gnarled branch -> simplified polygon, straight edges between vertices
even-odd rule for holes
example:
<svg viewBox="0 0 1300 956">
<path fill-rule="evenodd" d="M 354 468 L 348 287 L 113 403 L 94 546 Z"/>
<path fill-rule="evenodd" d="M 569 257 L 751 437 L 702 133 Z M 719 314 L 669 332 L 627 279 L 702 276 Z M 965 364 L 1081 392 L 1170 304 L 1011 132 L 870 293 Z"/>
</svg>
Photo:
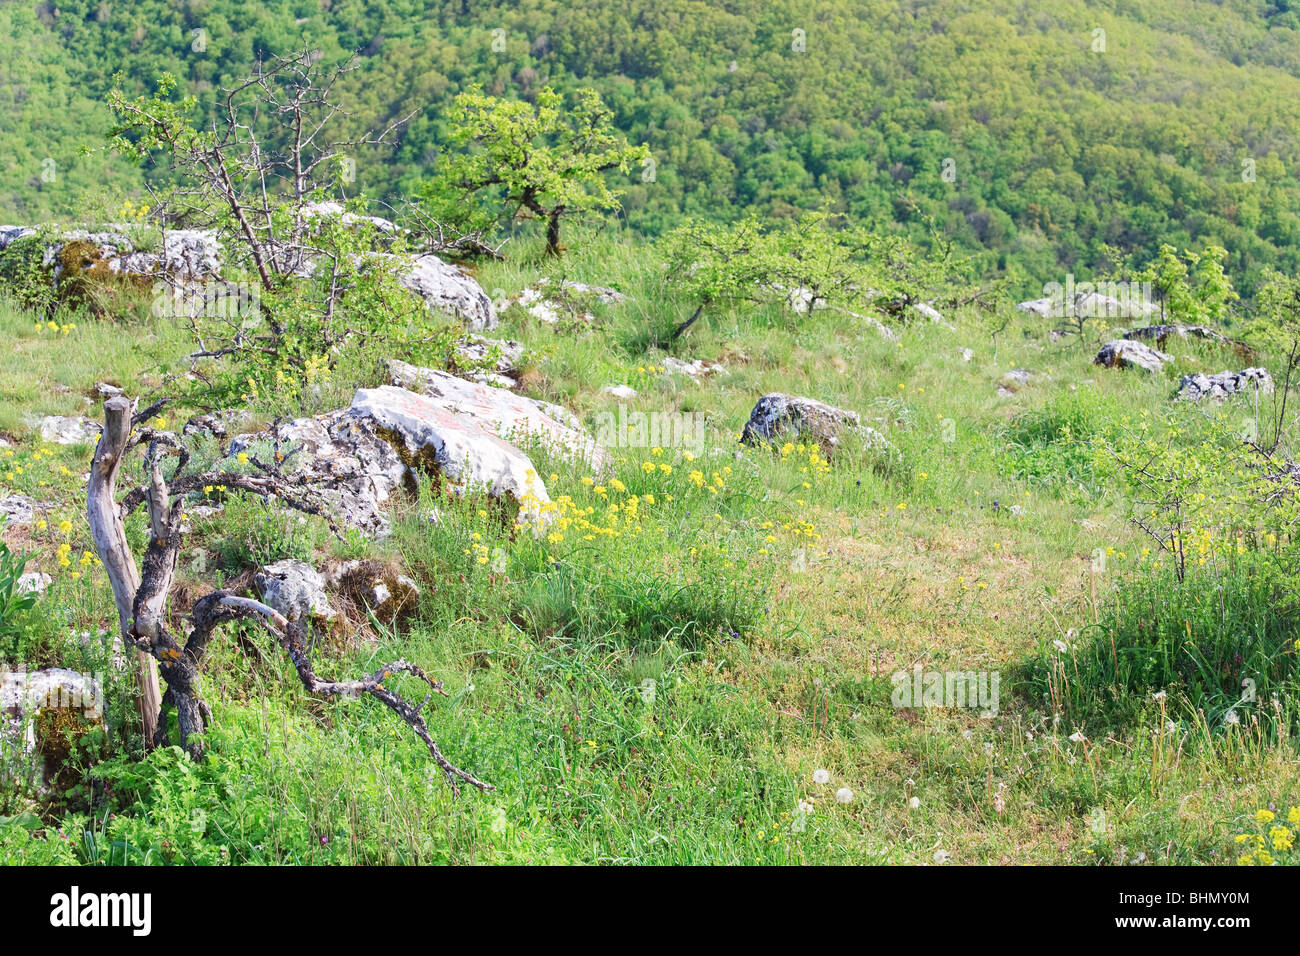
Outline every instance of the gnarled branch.
<svg viewBox="0 0 1300 956">
<path fill-rule="evenodd" d="M 286 650 L 306 691 L 323 696 L 373 696 L 413 729 L 458 795 L 461 780 L 485 791 L 495 788 L 452 764 L 441 752 L 420 712 L 434 693 L 445 694 L 441 684 L 413 663 L 400 659 L 359 680 L 328 680 L 316 675 L 306 648 L 306 626 L 253 599 L 219 589 L 196 601 L 191 614 L 192 628 L 182 644 L 167 628 L 166 610 L 183 542 L 184 496 L 197 488 L 214 485 L 280 499 L 300 510 L 317 512 L 305 496 L 306 485 L 270 466 L 254 461 L 261 474 L 241 475 L 218 472 L 182 475 L 190 456 L 176 436 L 146 428 L 133 437 L 132 427 L 151 415 L 132 415 L 133 404 L 120 395 L 105 402 L 105 426 L 93 463 L 87 506 L 96 547 L 110 576 L 118 606 L 123 640 L 135 646 L 141 662 L 141 709 L 147 745 L 164 746 L 168 738 L 164 707 L 176 709 L 181 746 L 197 757 L 202 751 L 201 736 L 213 718 L 199 688 L 200 666 L 217 626 L 245 618 L 258 619 Z M 149 481 L 128 493 L 120 506 L 114 499 L 115 480 L 126 452 L 147 442 L 144 459 Z M 142 503 L 148 508 L 150 541 L 139 573 L 124 534 L 123 519 Z M 428 684 L 431 692 L 416 706 L 383 684 L 385 679 L 404 672 Z M 181 458 L 170 482 L 163 474 L 162 458 L 171 451 Z M 158 671 L 167 684 L 166 695 L 158 694 Z"/>
</svg>

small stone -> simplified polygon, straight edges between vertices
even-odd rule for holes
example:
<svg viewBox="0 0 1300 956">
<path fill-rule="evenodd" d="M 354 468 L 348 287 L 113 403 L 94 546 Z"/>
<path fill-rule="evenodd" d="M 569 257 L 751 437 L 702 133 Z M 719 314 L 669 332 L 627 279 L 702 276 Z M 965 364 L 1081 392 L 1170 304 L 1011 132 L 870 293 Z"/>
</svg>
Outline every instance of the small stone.
<svg viewBox="0 0 1300 956">
<path fill-rule="evenodd" d="M 810 398 L 779 393 L 769 393 L 758 400 L 743 430 L 741 441 L 746 444 L 775 443 L 788 435 L 798 436 L 807 435 L 816 440 L 828 456 L 840 443 L 840 435 L 847 431 L 854 431 L 865 436 L 869 444 L 875 447 L 888 448 L 888 443 L 877 430 L 861 424 L 859 413 L 834 407 Z"/>
<path fill-rule="evenodd" d="M 662 363 L 665 372 L 669 374 L 680 374 L 685 375 L 693 379 L 718 373 L 725 374 L 727 370 L 720 364 L 707 362 L 698 359 L 688 362 L 670 356 L 664 359 Z"/>
<path fill-rule="evenodd" d="M 19 594 L 42 594 L 52 582 L 51 576 L 45 573 L 35 571 L 21 574 L 15 583 L 15 592 Z"/>
<path fill-rule="evenodd" d="M 999 383 L 998 394 L 1004 396 L 1013 394 L 1028 385 L 1032 378 L 1033 374 L 1029 369 L 1017 368 L 1009 371 L 1003 375 Z"/>
<path fill-rule="evenodd" d="M 12 527 L 29 525 L 33 522 L 37 505 L 31 498 L 16 493 L 0 498 L 0 515 L 5 519 L 4 524 Z"/>
</svg>

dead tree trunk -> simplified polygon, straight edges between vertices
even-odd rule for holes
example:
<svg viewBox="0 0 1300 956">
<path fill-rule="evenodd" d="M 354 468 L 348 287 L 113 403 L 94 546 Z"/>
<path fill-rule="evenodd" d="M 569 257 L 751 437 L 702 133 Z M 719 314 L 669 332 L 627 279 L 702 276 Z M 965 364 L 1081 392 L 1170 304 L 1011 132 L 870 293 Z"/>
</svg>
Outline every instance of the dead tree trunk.
<svg viewBox="0 0 1300 956">
<path fill-rule="evenodd" d="M 140 581 L 134 558 L 127 544 L 123 522 L 115 497 L 117 479 L 123 457 L 129 447 L 134 406 L 125 397 L 116 396 L 105 402 L 105 424 L 91 464 L 87 495 L 87 515 L 94 544 L 109 578 L 118 612 L 120 637 L 125 645 L 133 645 L 134 600 Z M 158 669 L 154 659 L 144 650 L 137 648 L 137 701 L 146 748 L 153 745 L 161 703 Z"/>
<path fill-rule="evenodd" d="M 140 661 L 140 704 L 147 746 L 165 746 L 169 735 L 163 708 L 168 705 L 176 710 L 180 745 L 196 757 L 203 751 L 201 736 L 211 723 L 211 710 L 201 696 L 200 667 L 217 626 L 247 617 L 259 621 L 285 648 L 306 691 L 323 696 L 373 696 L 414 730 L 457 794 L 460 780 L 484 790 L 495 789 L 452 764 L 440 751 L 420 713 L 435 692 L 446 696 L 441 684 L 416 665 L 400 658 L 366 677 L 348 681 L 327 680 L 316 675 L 306 649 L 305 624 L 289 620 L 262 602 L 219 589 L 199 598 L 191 613 L 192 628 L 182 642 L 169 630 L 166 612 L 181 550 L 184 496 L 206 486 L 277 497 L 287 505 L 313 514 L 320 511 L 304 493 L 305 484 L 253 459 L 261 474 L 253 475 L 217 471 L 184 474 L 190 453 L 174 434 L 134 426 L 156 414 L 158 405 L 134 415 L 134 404 L 120 395 L 105 402 L 105 427 L 95 454 L 88 494 L 87 509 L 95 545 L 112 582 L 124 642 L 136 648 Z M 148 509 L 150 540 L 139 574 L 124 533 L 123 519 L 143 503 Z M 114 495 L 116 479 L 128 451 L 147 444 L 144 460 L 149 481 L 129 491 L 119 504 Z M 424 701 L 414 706 L 383 683 L 396 674 L 409 674 L 430 687 Z M 175 452 L 179 461 L 170 479 L 163 476 L 163 459 Z M 158 670 L 167 684 L 166 695 L 159 695 Z"/>
</svg>

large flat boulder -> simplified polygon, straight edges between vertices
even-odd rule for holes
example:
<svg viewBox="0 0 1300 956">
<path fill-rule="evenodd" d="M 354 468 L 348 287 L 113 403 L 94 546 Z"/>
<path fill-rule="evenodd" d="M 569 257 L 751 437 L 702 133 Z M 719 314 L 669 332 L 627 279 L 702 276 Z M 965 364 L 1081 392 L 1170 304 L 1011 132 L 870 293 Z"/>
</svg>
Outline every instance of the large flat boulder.
<svg viewBox="0 0 1300 956">
<path fill-rule="evenodd" d="M 384 505 L 399 489 L 412 486 L 420 475 L 432 475 L 442 488 L 457 494 L 484 494 L 510 503 L 520 524 L 540 530 L 553 519 L 549 495 L 529 456 L 511 441 L 536 440 L 597 470 L 606 466 L 607 455 L 566 409 L 494 387 L 468 382 L 439 371 L 394 362 L 389 365 L 395 380 L 409 384 L 410 389 L 395 385 L 357 391 L 349 408 L 280 424 L 274 430 L 236 438 L 230 445 L 230 456 L 246 452 L 270 462 L 273 445 L 278 438 L 286 472 L 308 478 L 311 497 L 349 525 L 378 538 L 389 532 Z"/>
<path fill-rule="evenodd" d="M 540 528 L 550 522 L 549 496 L 528 455 L 493 432 L 492 421 L 436 395 L 420 394 L 392 385 L 357 391 L 348 415 L 373 423 L 387 440 L 399 445 L 398 454 L 412 471 L 435 474 L 445 487 L 459 494 L 482 492 L 518 505 L 518 522 Z M 487 388 L 448 376 L 454 382 L 476 388 Z"/>
<path fill-rule="evenodd" d="M 1112 368 L 1136 368 L 1151 372 L 1158 372 L 1173 358 L 1166 353 L 1158 351 L 1134 340 L 1120 339 L 1110 341 L 1104 344 L 1094 359 L 1094 364 Z"/>
<path fill-rule="evenodd" d="M 518 395 L 505 389 L 467 381 L 442 371 L 419 367 L 393 359 L 387 366 L 394 385 L 419 393 L 431 399 L 437 406 L 472 422 L 480 428 L 506 441 L 514 443 L 541 442 L 555 455 L 578 460 L 599 471 L 609 463 L 607 453 L 587 432 L 578 418 L 562 406 Z"/>
</svg>

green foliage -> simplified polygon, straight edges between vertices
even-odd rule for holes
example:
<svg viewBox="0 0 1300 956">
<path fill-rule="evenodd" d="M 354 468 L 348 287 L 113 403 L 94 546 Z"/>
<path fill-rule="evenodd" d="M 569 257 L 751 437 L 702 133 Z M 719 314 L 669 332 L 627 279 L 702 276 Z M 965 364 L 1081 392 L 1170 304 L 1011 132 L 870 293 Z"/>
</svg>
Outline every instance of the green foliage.
<svg viewBox="0 0 1300 956">
<path fill-rule="evenodd" d="M 36 813 L 26 811 L 7 817 L 0 817 L 0 866 L 61 866 L 74 865 L 79 862 L 75 849 L 75 840 L 70 838 L 66 827 L 52 828 L 46 827 Z"/>
<path fill-rule="evenodd" d="M 1028 483 L 1066 493 L 1074 492 L 1092 498 L 1102 495 L 1112 471 L 1108 466 L 1098 466 L 1094 442 L 1117 432 L 1116 422 L 1122 410 L 1118 403 L 1083 390 L 1058 396 L 1044 407 L 1021 412 L 998 433 L 1005 443 L 1006 453 L 999 461 L 1005 474 Z"/>
<path fill-rule="evenodd" d="M 615 403 L 603 383 L 632 384 L 632 408 L 699 412 L 712 436 L 704 453 L 610 441 L 611 469 L 597 475 L 541 447 L 526 447 L 554 502 L 556 523 L 540 539 L 518 530 L 485 498 L 393 495 L 394 535 L 385 541 L 329 542 L 322 528 L 230 501 L 218 520 L 195 520 L 174 608 L 264 561 L 294 555 L 321 565 L 333 553 L 399 565 L 420 584 L 419 606 L 398 624 L 365 623 L 368 640 L 326 642 L 315 662 L 322 676 L 362 673 L 402 655 L 446 683 L 423 711 L 435 740 L 501 789 L 453 800 L 419 744 L 381 708 L 344 701 L 319 709 L 267 635 L 253 626 L 210 647 L 202 684 L 215 713 L 205 760 L 130 750 L 121 728 L 133 724 L 128 689 L 114 685 L 107 761 L 79 793 L 2 792 L 4 815 L 39 809 L 42 827 L 0 828 L 0 859 L 70 863 L 664 863 L 935 862 L 939 848 L 958 861 L 1019 862 L 1222 862 L 1244 807 L 1294 805 L 1294 727 L 1296 608 L 1294 514 L 1286 500 L 1260 503 L 1269 456 L 1239 441 L 1254 401 L 1199 406 L 1169 402 L 1173 380 L 1096 369 L 1082 350 L 1058 348 L 1037 325 L 1005 337 L 1003 359 L 990 359 L 978 309 L 953 309 L 951 330 L 917 322 L 887 341 L 837 309 L 814 309 L 795 322 L 779 295 L 715 311 L 691 341 L 692 357 L 721 361 L 729 372 L 690 381 L 663 372 L 663 351 L 630 330 L 665 325 L 693 307 L 652 246 L 596 234 L 543 274 L 617 286 L 629 299 L 561 332 L 510 309 L 500 330 L 538 355 L 526 392 L 568 406 L 596 431 Z M 82 414 L 89 383 L 108 379 L 146 395 L 162 367 L 188 352 L 183 323 L 118 326 L 93 318 L 54 338 L 27 314 L 0 306 L 0 323 L 16 347 L 0 364 L 6 438 L 25 465 L 13 487 L 76 517 L 89 448 L 60 448 L 55 468 L 29 468 L 30 414 Z M 807 448 L 746 448 L 733 441 L 757 395 L 770 390 L 806 394 L 856 411 L 891 442 L 886 452 L 849 437 L 828 463 Z M 926 657 L 938 668 L 1005 669 L 1029 655 L 1022 681 L 994 722 L 964 711 L 898 711 L 889 705 L 888 671 Z M 36 608 L 65 667 L 109 671 L 105 645 L 81 660 L 67 634 L 112 625 L 112 597 L 100 571 L 60 580 Z M 348 341 L 326 381 L 283 403 L 274 380 L 246 403 L 251 420 L 338 401 L 379 355 Z M 1185 531 L 1186 578 L 1125 517 L 1174 515 L 1116 456 L 1174 478 Z M 482 262 L 475 278 L 507 297 L 542 277 L 535 262 Z M 992 394 L 1007 363 L 1044 372 L 1011 398 Z M 809 274 L 794 242 L 774 246 L 786 283 Z M 54 570 L 58 536 L 32 537 L 39 566 Z M 287 322 L 312 305 L 267 296 Z M 869 247 L 831 265 L 873 269 Z M 134 544 L 148 539 L 140 511 L 127 524 Z M 1256 360 L 1276 370 L 1288 339 Z M 1108 570 L 1093 572 L 1087 558 L 1101 545 Z M 1244 678 L 1257 682 L 1256 701 L 1240 703 Z M 1225 356 L 1197 351 L 1188 371 Z"/>
<path fill-rule="evenodd" d="M 532 103 L 486 95 L 477 86 L 455 97 L 448 114 L 452 143 L 459 151 L 444 155 L 436 177 L 424 187 L 425 201 L 434 217 L 475 230 L 522 215 L 546 220 L 548 254 L 560 254 L 559 234 L 561 218 L 618 209 L 621 190 L 611 188 L 605 173 L 615 170 L 625 175 L 632 166 L 649 158 L 647 146 L 631 146 L 612 124 L 613 114 L 593 89 L 578 89 L 571 105 L 549 87 L 540 90 Z"/>
<path fill-rule="evenodd" d="M 58 300 L 49 265 L 44 262 L 45 248 L 53 240 L 46 232 L 38 230 L 37 234 L 25 236 L 11 243 L 0 251 L 0 284 L 21 306 L 43 315 L 48 315 L 54 308 Z"/>
<path fill-rule="evenodd" d="M 798 314 L 824 307 L 876 309 L 902 319 L 907 307 L 953 290 L 958 277 L 957 269 L 945 254 L 931 257 L 900 236 L 876 235 L 862 228 L 838 225 L 827 211 L 804 213 L 775 225 L 765 225 L 752 215 L 726 227 L 697 220 L 673 231 L 660 241 L 667 280 L 698 305 L 694 314 L 676 330 L 679 335 L 709 309 L 728 308 L 740 302 L 780 302 Z"/>
<path fill-rule="evenodd" d="M 1285 381 L 1292 381 L 1300 359 L 1300 277 L 1271 272 L 1266 274 L 1264 283 L 1257 295 L 1257 309 L 1246 326 L 1246 334 L 1262 348 L 1286 356 L 1286 364 L 1283 376 Z"/>
<path fill-rule="evenodd" d="M 0 174 L 0 219 L 29 223 L 55 215 L 82 217 L 112 183 L 125 192 L 172 181 L 166 169 L 142 171 L 109 154 L 79 152 L 109 126 L 97 110 L 119 70 L 129 97 L 149 89 L 162 71 L 174 74 L 206 130 L 227 88 L 261 59 L 308 41 L 330 61 L 360 49 L 359 69 L 347 81 L 348 134 L 381 127 L 418 107 L 399 149 L 379 162 L 358 164 L 358 188 L 383 199 L 412 194 L 450 140 L 446 113 L 454 98 L 477 82 L 491 96 L 531 101 L 547 86 L 570 98 L 582 87 L 596 90 L 629 142 L 647 143 L 656 162 L 654 181 L 631 183 L 622 202 L 629 224 L 640 232 L 664 232 L 692 216 L 728 221 L 739 211 L 780 218 L 829 202 L 851 219 L 923 240 L 928 216 L 988 273 L 1004 272 L 1015 295 L 1036 296 L 1044 281 L 1070 270 L 1083 281 L 1102 265 L 1107 244 L 1150 257 L 1164 241 L 1182 248 L 1211 243 L 1229 250 L 1228 268 L 1243 290 L 1269 265 L 1292 274 L 1300 267 L 1300 184 L 1287 172 L 1300 166 L 1300 61 L 1296 14 L 1277 5 L 1228 5 L 1199 0 L 1162 0 L 1108 11 L 1074 0 L 1031 14 L 1008 0 L 985 0 L 966 9 L 921 12 L 871 0 L 855 5 L 758 0 L 705 10 L 680 0 L 594 0 L 575 12 L 536 0 L 466 5 L 452 0 L 318 5 L 272 0 L 254 7 L 216 0 L 198 6 L 139 0 L 128 7 L 91 0 L 64 0 L 56 5 L 8 5 L 0 16 L 14 58 L 6 77 L 12 116 L 3 138 L 9 163 Z M 807 43 L 794 50 L 790 31 L 802 24 Z M 1108 47 L 1095 51 L 1092 30 L 1105 28 Z"/>
<path fill-rule="evenodd" d="M 1138 276 L 1139 281 L 1150 282 L 1162 313 L 1171 321 L 1217 327 L 1223 324 L 1231 303 L 1239 298 L 1223 267 L 1229 254 L 1225 248 L 1211 245 L 1199 253 L 1187 250 L 1180 255 L 1173 246 L 1162 244 L 1156 257 Z"/>
<path fill-rule="evenodd" d="M 233 317 L 228 309 L 211 316 L 200 311 L 194 323 L 198 341 L 219 344 L 229 357 L 201 387 L 207 401 L 246 401 L 264 399 L 276 414 L 298 414 L 322 409 L 360 384 L 381 380 L 384 360 L 400 355 L 407 361 L 438 368 L 449 366 L 464 329 L 458 320 L 429 310 L 426 304 L 399 283 L 400 253 L 376 251 L 380 239 L 369 225 L 353 228 L 334 217 L 317 221 L 313 244 L 324 251 L 330 264 L 316 269 L 311 277 L 286 281 L 273 290 L 253 297 Z"/>
<path fill-rule="evenodd" d="M 284 559 L 310 560 L 314 551 L 324 540 L 324 531 L 319 521 L 274 504 L 237 495 L 223 496 L 225 505 L 221 518 L 221 536 L 215 544 L 220 570 L 230 577 Z M 209 570 L 206 559 L 199 557 L 200 565 L 195 571 L 204 572 Z"/>
<path fill-rule="evenodd" d="M 309 213 L 308 204 L 322 203 L 342 188 L 343 148 L 325 132 L 335 113 L 331 92 L 342 67 L 327 69 L 307 50 L 276 59 L 264 75 L 249 79 L 232 98 L 220 129 L 194 129 L 194 97 L 175 98 L 175 77 L 164 73 L 154 93 L 130 99 L 115 85 L 108 98 L 114 115 L 110 146 L 144 163 L 160 155 L 180 182 L 171 199 L 182 211 L 214 221 L 230 249 L 225 266 L 228 278 L 244 278 L 233 294 L 211 300 L 207 293 L 178 305 L 190 321 L 197 347 L 193 359 L 218 359 L 217 367 L 195 377 L 194 400 L 201 404 L 245 402 L 267 395 L 277 413 L 302 413 L 319 404 L 332 382 L 345 389 L 356 384 L 353 377 L 374 378 L 384 357 L 397 355 L 428 364 L 447 365 L 460 330 L 458 324 L 431 316 L 423 304 L 397 281 L 406 247 L 401 236 L 390 237 L 364 216 Z M 285 158 L 267 157 L 259 115 L 287 112 L 301 135 Z"/>
<path fill-rule="evenodd" d="M 1300 723 L 1295 701 L 1300 691 L 1300 597 L 1288 572 L 1298 557 L 1293 544 L 1225 553 L 1217 560 L 1193 567 L 1181 580 L 1169 563 L 1147 563 L 1146 570 L 1129 577 L 1110 600 L 1100 620 L 1062 648 L 1047 643 L 1024 671 L 1035 694 L 1070 726 L 1084 728 L 1093 736 L 1160 715 L 1160 724 L 1171 718 L 1193 726 L 1203 722 L 1214 733 L 1263 731 L 1270 736 L 1293 734 Z"/>
<path fill-rule="evenodd" d="M 22 593 L 17 590 L 18 581 L 29 558 L 27 555 L 14 553 L 5 542 L 0 541 L 0 638 L 3 638 L 17 613 L 30 608 L 35 605 L 36 597 L 34 593 Z M 4 519 L 0 517 L 0 532 L 4 529 Z"/>
<path fill-rule="evenodd" d="M 114 121 L 108 132 L 110 148 L 127 156 L 137 162 L 144 162 L 157 150 L 178 156 L 209 147 L 215 142 L 215 133 L 210 130 L 198 130 L 193 125 L 197 99 L 192 95 L 174 99 L 178 81 L 173 74 L 164 72 L 158 79 L 155 91 L 151 94 L 128 98 L 119 85 L 122 79 L 120 75 L 114 76 L 114 85 L 108 92 L 107 101 Z"/>
</svg>

